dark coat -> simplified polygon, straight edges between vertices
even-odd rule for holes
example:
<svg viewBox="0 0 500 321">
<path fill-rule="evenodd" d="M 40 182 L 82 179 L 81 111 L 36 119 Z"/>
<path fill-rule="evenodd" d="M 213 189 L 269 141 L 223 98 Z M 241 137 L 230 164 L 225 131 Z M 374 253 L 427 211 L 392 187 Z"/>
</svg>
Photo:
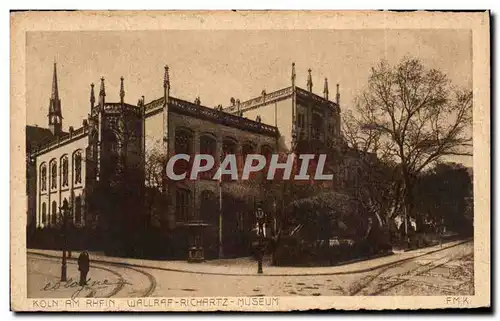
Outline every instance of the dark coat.
<svg viewBox="0 0 500 321">
<path fill-rule="evenodd" d="M 90 262 L 88 253 L 87 252 L 83 252 L 79 255 L 78 260 L 78 265 L 79 271 L 86 272 L 90 271 L 89 270 L 89 266 Z"/>
</svg>

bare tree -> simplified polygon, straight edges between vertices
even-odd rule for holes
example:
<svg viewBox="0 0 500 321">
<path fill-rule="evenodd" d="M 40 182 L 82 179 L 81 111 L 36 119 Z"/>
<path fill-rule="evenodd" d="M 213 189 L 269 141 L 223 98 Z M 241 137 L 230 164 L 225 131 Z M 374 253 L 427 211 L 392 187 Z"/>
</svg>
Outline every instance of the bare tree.
<svg viewBox="0 0 500 321">
<path fill-rule="evenodd" d="M 412 192 L 417 175 L 429 165 L 447 156 L 458 155 L 471 155 L 472 91 L 453 87 L 446 75 L 437 69 L 426 69 L 418 59 L 404 58 L 398 65 L 390 66 L 385 60 L 372 68 L 366 89 L 356 100 L 356 114 L 352 116 L 348 125 L 343 128 L 346 138 L 351 144 L 361 150 L 377 153 L 381 160 L 392 161 L 397 164 L 396 169 L 400 177 L 400 183 L 404 208 L 407 215 L 413 216 L 413 207 Z"/>
<path fill-rule="evenodd" d="M 356 160 L 357 165 L 361 170 L 362 175 L 358 179 L 359 201 L 361 201 L 365 208 L 370 209 L 388 220 L 390 220 L 400 212 L 402 203 L 402 185 L 400 177 L 400 167 L 389 155 L 389 148 L 384 143 L 381 138 L 381 133 L 365 125 L 373 122 L 373 113 L 363 113 L 359 105 L 357 105 L 358 117 L 355 117 L 351 111 L 344 112 L 342 116 L 342 129 L 345 142 L 359 154 Z"/>
<path fill-rule="evenodd" d="M 164 205 L 163 202 L 165 199 L 164 193 L 165 189 L 164 169 L 167 162 L 167 156 L 163 152 L 156 148 L 154 148 L 146 152 L 144 164 L 145 184 L 145 210 L 147 217 L 146 219 L 150 225 L 156 219 L 161 225 L 162 217 L 156 217 L 158 213 L 162 210 Z"/>
</svg>

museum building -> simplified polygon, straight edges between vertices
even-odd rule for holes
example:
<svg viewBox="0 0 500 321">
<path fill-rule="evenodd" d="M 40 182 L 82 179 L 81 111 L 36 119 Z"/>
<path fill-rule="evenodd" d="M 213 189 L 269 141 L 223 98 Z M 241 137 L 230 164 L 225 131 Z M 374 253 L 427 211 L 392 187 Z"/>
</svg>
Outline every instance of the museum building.
<svg viewBox="0 0 500 321">
<path fill-rule="evenodd" d="M 221 223 L 221 212 L 232 207 L 220 205 L 225 195 L 240 192 L 246 199 L 261 200 L 267 196 L 260 184 L 248 184 L 241 182 L 213 181 L 211 173 L 201 174 L 198 180 L 150 182 L 151 155 L 162 155 L 166 158 L 181 153 L 192 155 L 200 153 L 213 155 L 216 160 L 227 154 L 245 155 L 255 153 L 266 155 L 286 151 L 316 152 L 316 145 L 340 146 L 343 142 L 340 125 L 340 97 L 338 84 L 334 102 L 329 100 L 328 80 L 325 79 L 322 96 L 314 94 L 310 68 L 305 90 L 296 85 L 295 63 L 292 65 L 291 86 L 267 93 L 264 89 L 259 96 L 243 101 L 231 97 L 229 106 L 206 107 L 201 104 L 200 97 L 191 102 L 170 96 L 171 83 L 169 68 L 165 66 L 162 96 L 147 103 L 142 96 L 135 105 L 125 102 L 124 78 L 122 76 L 118 102 L 107 102 L 106 97 L 105 79 L 101 78 L 97 98 L 91 83 L 88 116 L 78 127 L 69 126 L 67 131 L 63 131 L 63 105 L 59 96 L 56 64 L 54 63 L 52 87 L 48 110 L 48 128 L 26 125 L 28 225 L 41 229 L 58 226 L 63 218 L 62 209 L 67 208 L 69 220 L 77 228 L 111 228 L 119 221 L 129 228 L 150 224 L 152 220 L 166 230 L 180 230 L 196 222 L 228 238 L 239 229 L 248 229 L 253 223 L 253 214 L 248 211 L 226 211 L 223 217 L 225 233 L 217 232 Z M 148 190 L 156 188 L 161 190 L 163 209 L 153 216 L 146 203 Z M 339 186 L 347 171 L 340 168 L 334 182 Z M 215 235 L 211 243 L 221 242 Z"/>
</svg>

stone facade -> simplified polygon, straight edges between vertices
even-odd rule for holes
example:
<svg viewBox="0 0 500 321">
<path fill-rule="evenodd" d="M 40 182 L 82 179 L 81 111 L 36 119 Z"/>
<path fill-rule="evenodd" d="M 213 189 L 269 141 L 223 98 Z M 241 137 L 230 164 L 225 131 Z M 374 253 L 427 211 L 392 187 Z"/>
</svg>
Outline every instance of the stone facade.
<svg viewBox="0 0 500 321">
<path fill-rule="evenodd" d="M 340 111 L 340 96 L 338 83 L 335 103 L 329 100 L 329 91 L 327 78 L 325 82 L 322 97 L 313 92 L 313 88 L 310 69 L 307 84 L 308 90 L 303 89 L 296 85 L 295 65 L 292 64 L 291 86 L 267 93 L 264 89 L 260 96 L 242 102 L 238 100 L 231 99 L 231 105 L 223 109 L 224 111 L 250 119 L 259 119 L 264 123 L 278 128 L 281 135 L 280 139 L 281 147 L 288 150 L 298 150 L 302 152 L 317 152 L 313 150 L 308 150 L 307 146 L 311 147 L 311 142 L 319 142 L 329 146 L 340 146 L 342 142 Z"/>
<path fill-rule="evenodd" d="M 143 172 L 148 152 L 156 149 L 167 157 L 178 152 L 176 142 L 181 137 L 189 139 L 184 144 L 190 154 L 201 153 L 210 153 L 218 160 L 222 153 L 271 153 L 277 150 L 279 133 L 276 127 L 221 111 L 169 96 L 169 91 L 164 91 L 165 96 L 147 103 L 142 99 L 135 105 L 125 104 L 124 99 L 123 79 L 120 95 L 122 101 L 115 103 L 107 102 L 103 78 L 101 85 L 97 103 L 93 84 L 91 88 L 89 117 L 83 121 L 83 126 L 68 133 L 61 132 L 38 141 L 39 132 L 27 136 L 27 142 L 31 143 L 27 151 L 29 163 L 28 180 L 33 182 L 27 190 L 28 198 L 37 202 L 29 202 L 29 212 L 35 212 L 34 219 L 38 228 L 57 226 L 60 222 L 62 203 L 67 202 L 71 210 L 71 221 L 78 227 L 106 225 L 111 223 L 102 215 L 111 211 L 110 197 L 101 197 L 112 194 L 114 184 L 124 184 L 143 187 L 145 178 Z M 199 180 L 168 183 L 167 198 L 168 209 L 163 213 L 168 229 L 175 229 L 190 220 L 197 220 L 208 215 L 203 213 L 203 203 L 207 195 L 217 199 L 222 190 L 233 190 L 232 185 L 246 185 L 240 182 L 225 182 L 222 188 L 219 182 L 202 176 Z M 185 213 L 179 214 L 179 190 L 186 194 L 188 204 L 183 204 Z M 128 182 L 120 181 L 117 176 L 125 168 L 129 169 Z M 258 189 L 241 187 L 253 197 L 257 198 L 262 194 Z M 142 182 L 129 182 L 132 174 Z M 57 90 L 57 85 L 53 86 L 53 90 Z"/>
<path fill-rule="evenodd" d="M 107 230 L 117 226 L 132 233 L 138 227 L 154 226 L 168 233 L 186 232 L 185 227 L 195 222 L 207 225 L 205 248 L 214 250 L 222 233 L 228 240 L 241 231 L 248 231 L 254 223 L 255 202 L 270 201 L 276 212 L 277 195 L 272 195 L 262 182 L 216 181 L 212 179 L 214 171 L 200 175 L 198 180 L 166 181 L 164 177 L 155 183 L 148 182 L 147 170 L 150 154 L 161 155 L 166 159 L 176 154 L 212 154 L 217 161 L 226 153 L 239 155 L 242 160 L 246 154 L 259 153 L 266 155 L 278 152 L 318 153 L 321 145 L 345 150 L 340 127 L 340 97 L 337 86 L 336 102 L 330 101 L 328 95 L 328 84 L 326 78 L 323 97 L 313 93 L 310 78 L 307 83 L 308 91 L 296 86 L 294 65 L 292 69 L 291 86 L 270 93 L 262 92 L 260 96 L 242 102 L 231 98 L 231 106 L 211 108 L 202 105 L 199 97 L 192 102 L 170 96 L 170 80 L 168 66 L 163 81 L 163 96 L 146 103 L 142 97 L 135 106 L 124 102 L 125 91 L 122 77 L 119 102 L 107 102 L 104 81 L 102 77 L 97 100 L 91 84 L 89 114 L 76 131 L 71 126 L 68 133 L 62 131 L 62 105 L 58 93 L 57 76 L 55 68 L 49 111 L 49 130 L 27 126 L 27 195 L 29 222 L 38 228 L 58 226 L 61 218 L 61 208 L 66 202 L 70 209 L 70 217 L 75 227 Z M 350 178 L 349 164 L 334 170 L 335 175 L 331 185 L 338 189 L 346 185 L 341 182 Z M 151 192 L 161 195 L 160 205 L 155 218 L 147 204 L 148 196 Z M 219 230 L 222 218 L 224 231 Z"/>
<path fill-rule="evenodd" d="M 85 226 L 85 208 L 86 168 L 85 163 L 88 131 L 82 127 L 76 134 L 62 138 L 49 146 L 41 153 L 33 155 L 35 168 L 37 173 L 36 192 L 36 226 L 41 228 L 59 225 L 61 219 L 60 208 L 65 201 L 68 205 L 73 204 L 72 209 L 72 217 L 73 223 L 77 226 Z"/>
</svg>

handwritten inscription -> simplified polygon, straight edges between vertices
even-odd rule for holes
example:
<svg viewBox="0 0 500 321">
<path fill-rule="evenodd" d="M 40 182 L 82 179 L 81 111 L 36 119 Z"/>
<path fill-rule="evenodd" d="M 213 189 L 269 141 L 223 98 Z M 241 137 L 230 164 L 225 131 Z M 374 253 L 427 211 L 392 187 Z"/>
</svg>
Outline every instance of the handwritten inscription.
<svg viewBox="0 0 500 321">
<path fill-rule="evenodd" d="M 111 287 L 116 287 L 126 285 L 132 285 L 126 281 L 122 279 L 117 282 L 112 282 L 107 279 L 101 280 L 96 280 L 88 279 L 86 285 L 81 286 L 77 280 L 70 278 L 66 281 L 57 281 L 53 283 L 49 282 L 40 290 L 45 291 L 56 291 L 60 289 L 76 289 L 71 296 L 71 298 L 76 298 L 84 290 L 88 290 L 92 293 L 94 293 L 98 290 L 102 290 Z"/>
</svg>

